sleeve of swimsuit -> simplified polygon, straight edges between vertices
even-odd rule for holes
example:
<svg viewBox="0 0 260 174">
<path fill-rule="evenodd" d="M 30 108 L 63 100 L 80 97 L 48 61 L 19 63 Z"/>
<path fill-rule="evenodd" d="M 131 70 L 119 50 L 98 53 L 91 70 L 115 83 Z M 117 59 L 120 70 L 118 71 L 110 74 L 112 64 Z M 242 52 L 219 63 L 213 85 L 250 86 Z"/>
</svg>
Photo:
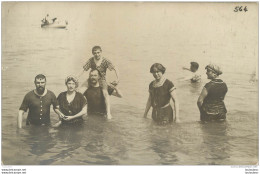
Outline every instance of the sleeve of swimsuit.
<svg viewBox="0 0 260 174">
<path fill-rule="evenodd" d="M 172 82 L 170 81 L 168 81 L 168 91 L 171 92 L 176 89 L 176 88 Z"/>
<path fill-rule="evenodd" d="M 153 86 L 153 82 L 152 81 L 149 85 L 149 87 L 148 92 L 151 93 L 152 91 Z"/>
<path fill-rule="evenodd" d="M 84 97 L 86 101 L 86 104 L 88 104 L 87 97 L 87 91 L 89 90 L 86 90 L 83 94 Z"/>
<path fill-rule="evenodd" d="M 60 93 L 57 98 L 58 106 L 60 107 L 62 104 L 62 93 Z"/>
<path fill-rule="evenodd" d="M 91 57 L 85 64 L 83 67 L 84 70 L 87 71 L 90 69 L 91 65 Z"/>
<path fill-rule="evenodd" d="M 87 104 L 86 98 L 83 96 L 84 95 L 80 93 L 80 104 L 82 108 Z"/>
<path fill-rule="evenodd" d="M 212 83 L 211 82 L 207 83 L 206 83 L 204 87 L 209 93 L 210 87 L 211 89 Z"/>
<path fill-rule="evenodd" d="M 107 59 L 105 59 L 106 64 L 107 68 L 111 71 L 112 70 L 115 68 L 111 61 Z"/>
<path fill-rule="evenodd" d="M 28 110 L 29 104 L 29 99 L 28 94 L 26 95 L 25 96 L 21 105 L 19 109 L 20 110 L 22 110 L 26 112 Z"/>
</svg>

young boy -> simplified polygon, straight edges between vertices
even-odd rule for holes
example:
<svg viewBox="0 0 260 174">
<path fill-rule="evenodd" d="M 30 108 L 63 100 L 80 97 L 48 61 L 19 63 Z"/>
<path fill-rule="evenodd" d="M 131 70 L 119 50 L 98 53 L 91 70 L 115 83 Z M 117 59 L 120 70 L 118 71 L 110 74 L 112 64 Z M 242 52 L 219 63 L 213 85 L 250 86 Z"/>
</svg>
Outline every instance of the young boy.
<svg viewBox="0 0 260 174">
<path fill-rule="evenodd" d="M 199 67 L 199 64 L 196 62 L 190 62 L 190 68 L 183 67 L 183 70 L 187 70 L 191 72 L 192 72 L 192 76 L 191 77 L 187 77 L 182 80 L 189 80 L 193 83 L 200 82 L 201 80 L 201 75 L 200 75 L 197 73 L 196 73 Z"/>
<path fill-rule="evenodd" d="M 104 96 L 106 106 L 107 114 L 107 119 L 111 119 L 112 118 L 110 110 L 110 102 L 108 93 L 107 89 L 107 85 L 111 85 L 106 83 L 106 70 L 109 69 L 110 71 L 114 71 L 115 74 L 117 78 L 117 81 L 112 82 L 111 84 L 115 86 L 118 84 L 119 80 L 118 74 L 113 64 L 107 59 L 103 57 L 102 56 L 102 50 L 100 46 L 94 46 L 92 49 L 92 51 L 93 57 L 92 57 L 87 61 L 83 67 L 84 70 L 82 71 L 87 71 L 90 69 L 96 69 L 100 72 L 101 76 L 99 83 L 102 88 L 102 89 Z"/>
</svg>

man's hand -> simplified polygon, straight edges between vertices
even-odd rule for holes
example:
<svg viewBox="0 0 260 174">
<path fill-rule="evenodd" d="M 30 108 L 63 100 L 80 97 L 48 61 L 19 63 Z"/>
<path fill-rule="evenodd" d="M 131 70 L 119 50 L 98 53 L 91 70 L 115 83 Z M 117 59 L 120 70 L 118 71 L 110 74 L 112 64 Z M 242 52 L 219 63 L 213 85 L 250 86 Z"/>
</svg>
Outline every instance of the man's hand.
<svg viewBox="0 0 260 174">
<path fill-rule="evenodd" d="M 112 119 L 112 116 L 109 112 L 107 115 L 107 119 L 110 119 L 108 120 Z"/>
<path fill-rule="evenodd" d="M 63 123 L 60 121 L 58 122 L 51 127 L 55 128 L 59 127 L 59 126 Z"/>
</svg>

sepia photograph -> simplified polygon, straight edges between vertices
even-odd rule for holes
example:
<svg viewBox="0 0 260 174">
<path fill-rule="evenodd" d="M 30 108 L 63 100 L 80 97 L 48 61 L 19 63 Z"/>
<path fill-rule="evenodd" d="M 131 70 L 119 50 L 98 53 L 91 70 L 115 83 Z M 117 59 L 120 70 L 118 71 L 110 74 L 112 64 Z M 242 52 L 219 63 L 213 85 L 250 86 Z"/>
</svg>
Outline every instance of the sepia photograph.
<svg viewBox="0 0 260 174">
<path fill-rule="evenodd" d="M 82 165 L 146 165 L 160 166 L 164 165 L 177 166 L 223 166 L 242 165 L 259 166 L 259 78 L 258 74 L 259 52 L 259 2 L 253 2 L 50 2 L 7 2 L 2 2 L 1 13 L 1 49 L 2 59 L 1 84 L 2 90 L 1 103 L 1 166 L 16 165 L 42 166 L 46 165 L 59 166 Z"/>
</svg>

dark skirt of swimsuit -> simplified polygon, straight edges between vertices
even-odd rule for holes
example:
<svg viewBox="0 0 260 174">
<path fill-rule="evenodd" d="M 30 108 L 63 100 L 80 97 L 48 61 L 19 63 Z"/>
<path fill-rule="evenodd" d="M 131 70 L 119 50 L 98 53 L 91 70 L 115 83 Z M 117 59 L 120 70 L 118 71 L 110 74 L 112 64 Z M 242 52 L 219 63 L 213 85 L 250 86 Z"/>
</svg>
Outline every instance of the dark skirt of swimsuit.
<svg viewBox="0 0 260 174">
<path fill-rule="evenodd" d="M 171 105 L 167 106 L 164 108 L 158 108 L 154 107 L 152 113 L 152 117 L 154 121 L 160 124 L 170 123 L 173 122 L 173 110 L 171 106 L 169 106 Z"/>
</svg>

